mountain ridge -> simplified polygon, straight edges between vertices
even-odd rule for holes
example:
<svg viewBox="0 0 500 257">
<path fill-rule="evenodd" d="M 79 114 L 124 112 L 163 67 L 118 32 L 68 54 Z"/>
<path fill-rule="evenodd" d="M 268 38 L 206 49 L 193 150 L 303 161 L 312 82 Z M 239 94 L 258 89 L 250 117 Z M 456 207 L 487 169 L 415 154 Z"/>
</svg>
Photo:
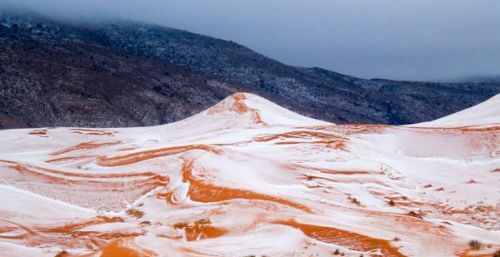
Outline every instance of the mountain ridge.
<svg viewBox="0 0 500 257">
<path fill-rule="evenodd" d="M 432 120 L 471 106 L 500 92 L 500 84 L 480 83 L 432 83 L 361 79 L 322 69 L 287 66 L 230 41 L 216 39 L 179 30 L 141 23 L 125 22 L 83 25 L 62 23 L 39 17 L 11 16 L 3 14 L 0 19 L 3 25 L 0 32 L 2 53 L 0 57 L 4 76 L 0 79 L 2 99 L 0 103 L 0 125 L 4 127 L 26 127 L 82 125 L 104 127 L 152 125 L 182 119 L 202 110 L 233 93 L 243 91 L 262 95 L 287 108 L 304 115 L 337 123 L 409 124 Z M 95 108 L 86 109 L 84 105 L 75 104 L 72 110 L 52 100 L 57 94 L 68 95 L 86 103 L 92 102 Z M 16 97 L 25 97 L 30 90 L 34 83 L 49 100 L 42 100 L 32 97 L 22 103 L 14 101 Z M 50 119 L 46 121 L 39 117 L 24 113 L 19 109 L 37 110 Z M 121 94 L 119 99 L 109 94 L 120 90 L 125 91 L 135 89 L 133 95 Z M 53 80 L 45 79 L 46 73 L 39 67 L 53 67 L 50 71 Z M 180 73 L 198 80 L 195 84 L 175 75 Z M 59 83 L 65 84 L 63 92 L 52 89 Z M 27 57 L 38 60 L 38 67 L 33 67 Z M 131 67 L 150 67 L 137 72 Z M 188 102 L 188 98 L 195 98 L 196 104 Z M 48 108 L 42 107 L 49 102 L 54 107 Z M 37 51 L 36 47 L 43 47 L 44 53 Z M 105 76 L 103 81 L 98 81 L 99 76 Z M 126 76 L 130 81 L 119 79 Z M 99 109 L 108 111 L 100 114 Z M 46 55 L 56 56 L 49 59 Z"/>
</svg>

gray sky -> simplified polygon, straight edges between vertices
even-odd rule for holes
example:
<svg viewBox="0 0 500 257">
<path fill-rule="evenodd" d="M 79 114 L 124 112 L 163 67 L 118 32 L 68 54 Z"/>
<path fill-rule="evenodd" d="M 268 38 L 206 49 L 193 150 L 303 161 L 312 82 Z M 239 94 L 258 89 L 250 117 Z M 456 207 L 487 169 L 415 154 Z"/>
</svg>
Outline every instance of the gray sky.
<svg viewBox="0 0 500 257">
<path fill-rule="evenodd" d="M 303 66 L 317 66 L 352 75 L 367 78 L 378 77 L 396 79 L 421 80 L 445 80 L 487 75 L 500 75 L 500 0 L 290 0 L 78 0 L 0 0 L 0 8 L 11 6 L 31 8 L 45 14 L 74 19 L 132 18 L 234 41 L 287 64 Z"/>
</svg>

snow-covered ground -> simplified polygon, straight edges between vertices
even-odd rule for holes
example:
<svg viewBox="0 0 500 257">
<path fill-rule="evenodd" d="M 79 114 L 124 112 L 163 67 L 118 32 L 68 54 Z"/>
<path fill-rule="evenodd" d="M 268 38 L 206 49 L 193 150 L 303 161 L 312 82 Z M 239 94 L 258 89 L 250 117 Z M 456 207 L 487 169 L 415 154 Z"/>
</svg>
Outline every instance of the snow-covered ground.
<svg viewBox="0 0 500 257">
<path fill-rule="evenodd" d="M 155 127 L 110 129 L 49 128 L 0 131 L 0 256 L 12 257 L 41 256 L 99 256 L 103 257 L 152 256 L 386 256 L 491 256 L 500 246 L 500 95 L 474 107 L 432 122 L 405 126 L 359 125 L 337 125 L 300 116 L 255 95 L 238 93 L 196 116 L 174 123 Z M 482 243 L 480 249 L 472 249 L 468 244 L 473 239 Z"/>
</svg>

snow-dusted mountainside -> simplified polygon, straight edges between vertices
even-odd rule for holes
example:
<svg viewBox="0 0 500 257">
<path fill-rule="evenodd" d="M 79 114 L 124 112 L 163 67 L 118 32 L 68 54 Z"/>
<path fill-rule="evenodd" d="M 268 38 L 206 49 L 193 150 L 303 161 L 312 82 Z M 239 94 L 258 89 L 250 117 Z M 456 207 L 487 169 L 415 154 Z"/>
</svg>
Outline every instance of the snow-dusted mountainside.
<svg viewBox="0 0 500 257">
<path fill-rule="evenodd" d="M 180 30 L 131 21 L 112 21 L 99 23 L 63 22 L 30 13 L 0 10 L 0 129 L 62 126 L 103 128 L 159 125 L 184 119 L 204 110 L 236 92 L 245 91 L 259 95 L 302 115 L 341 124 L 413 124 L 437 119 L 480 103 L 500 92 L 500 82 L 443 83 L 400 81 L 381 79 L 366 80 L 324 69 L 289 66 L 267 57 L 237 43 Z"/>
<path fill-rule="evenodd" d="M 50 128 L 0 131 L 0 255 L 8 257 L 42 256 L 103 257 L 202 256 L 449 256 L 490 256 L 500 248 L 500 116 L 498 112 L 498 96 L 476 107 L 432 123 L 409 126 L 337 125 L 300 116 L 255 95 L 237 93 L 201 113 L 179 122 L 153 127 L 112 129 Z M 482 244 L 476 244 L 468 245 L 472 239 Z"/>
</svg>

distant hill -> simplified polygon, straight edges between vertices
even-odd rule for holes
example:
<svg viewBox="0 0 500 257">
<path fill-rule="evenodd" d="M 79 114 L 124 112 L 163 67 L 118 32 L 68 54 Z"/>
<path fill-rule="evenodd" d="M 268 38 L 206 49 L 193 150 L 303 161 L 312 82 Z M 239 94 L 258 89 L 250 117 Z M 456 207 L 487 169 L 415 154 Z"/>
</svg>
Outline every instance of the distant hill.
<svg viewBox="0 0 500 257">
<path fill-rule="evenodd" d="M 500 83 L 500 75 L 496 76 L 478 76 L 470 77 L 460 80 L 463 81 L 467 82 L 484 83 Z"/>
<path fill-rule="evenodd" d="M 258 94 L 300 114 L 337 123 L 362 123 L 407 124 L 432 120 L 477 104 L 500 92 L 500 83 L 430 83 L 383 80 L 366 80 L 318 68 L 308 68 L 288 66 L 264 56 L 236 43 L 179 30 L 134 22 L 120 22 L 97 24 L 78 24 L 56 21 L 32 15 L 17 15 L 2 13 L 0 17 L 0 128 L 55 126 L 74 126 L 109 127 L 154 125 L 175 121 L 190 116 L 207 108 L 232 93 L 242 91 Z"/>
</svg>

